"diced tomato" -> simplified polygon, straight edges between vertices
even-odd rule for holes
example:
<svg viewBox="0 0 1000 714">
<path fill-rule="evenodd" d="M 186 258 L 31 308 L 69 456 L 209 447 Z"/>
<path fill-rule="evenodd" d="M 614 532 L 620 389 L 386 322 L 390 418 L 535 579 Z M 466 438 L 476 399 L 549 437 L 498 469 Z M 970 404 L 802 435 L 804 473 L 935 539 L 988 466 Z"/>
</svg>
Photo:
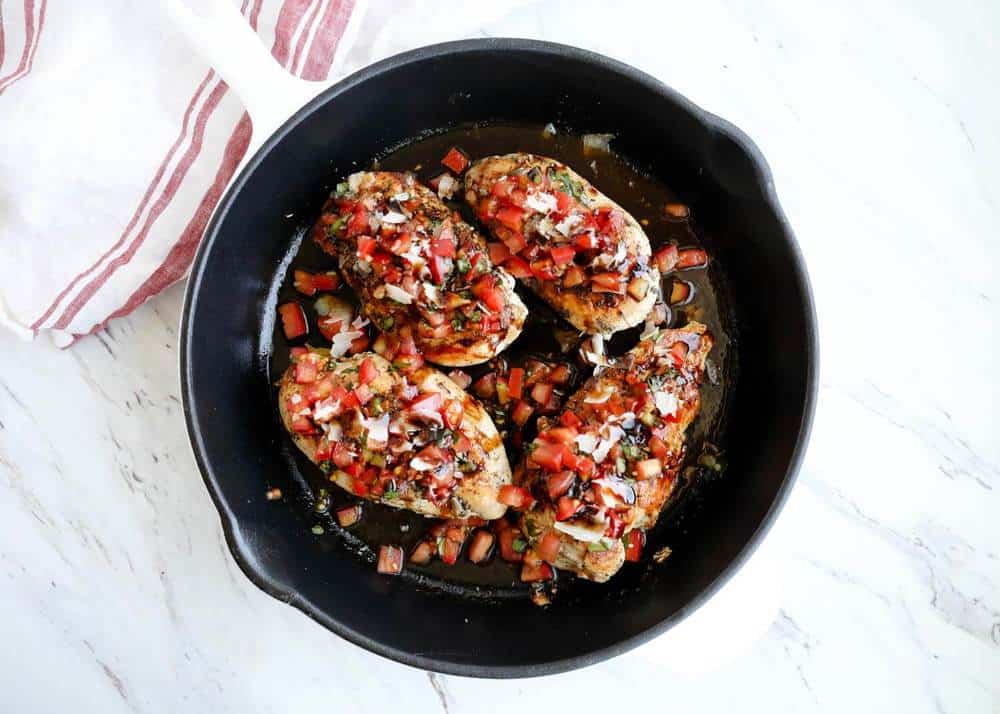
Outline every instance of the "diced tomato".
<svg viewBox="0 0 1000 714">
<path fill-rule="evenodd" d="M 409 408 L 411 412 L 432 417 L 437 415 L 443 405 L 443 399 L 441 394 L 437 392 L 431 392 L 420 395 L 412 401 Z"/>
<path fill-rule="evenodd" d="M 348 222 L 346 233 L 348 237 L 361 234 L 369 230 L 370 226 L 369 217 L 367 212 L 363 205 L 358 204 L 354 207 L 352 215 Z"/>
<path fill-rule="evenodd" d="M 453 258 L 456 253 L 456 246 L 450 230 L 445 231 L 437 238 L 431 238 L 431 252 L 434 256 Z"/>
<path fill-rule="evenodd" d="M 334 447 L 334 445 L 328 439 L 320 439 L 312 459 L 316 462 L 330 461 Z"/>
<path fill-rule="evenodd" d="M 457 561 L 461 552 L 462 544 L 461 540 L 457 542 L 451 538 L 446 537 L 439 543 L 439 552 L 441 559 L 445 564 L 452 565 Z"/>
<path fill-rule="evenodd" d="M 524 426 L 534 411 L 534 408 L 527 402 L 522 400 L 518 400 L 515 405 L 511 413 L 511 420 L 518 426 Z"/>
<path fill-rule="evenodd" d="M 301 306 L 298 302 L 292 301 L 278 307 L 278 312 L 280 316 L 285 337 L 289 340 L 293 340 L 305 335 L 308 331 L 308 327 L 305 314 Z"/>
<path fill-rule="evenodd" d="M 356 504 L 352 506 L 336 511 L 336 517 L 338 522 L 341 527 L 350 527 L 359 521 L 361 516 L 361 506 Z"/>
<path fill-rule="evenodd" d="M 582 284 L 585 282 L 586 277 L 583 269 L 576 265 L 570 265 L 563 274 L 562 279 L 563 286 L 567 288 L 572 288 Z"/>
<path fill-rule="evenodd" d="M 547 377 L 547 381 L 555 385 L 566 385 L 570 381 L 571 375 L 569 367 L 564 364 L 559 364 L 553 368 Z"/>
<path fill-rule="evenodd" d="M 557 211 L 560 213 L 565 213 L 574 205 L 575 201 L 570 195 L 562 191 L 553 191 L 557 204 Z"/>
<path fill-rule="evenodd" d="M 373 396 L 371 391 L 367 384 L 359 384 L 353 391 L 353 393 L 357 399 L 360 405 L 364 406 L 366 404 L 371 400 Z"/>
<path fill-rule="evenodd" d="M 500 503 L 516 509 L 520 509 L 528 507 L 534 500 L 527 488 L 507 484 L 502 486 L 499 490 L 497 499 Z"/>
<path fill-rule="evenodd" d="M 309 418 L 305 416 L 294 416 L 292 419 L 291 427 L 294 432 L 301 434 L 312 434 L 318 431 Z"/>
<path fill-rule="evenodd" d="M 561 444 L 538 443 L 536 440 L 536 448 L 531 452 L 530 459 L 535 463 L 545 469 L 552 472 L 560 471 L 562 467 L 563 456 L 566 449 L 565 445 Z"/>
<path fill-rule="evenodd" d="M 503 242 L 490 242 L 488 245 L 489 256 L 492 263 L 496 265 L 500 265 L 512 255 L 508 247 Z"/>
<path fill-rule="evenodd" d="M 346 392 L 340 401 L 343 410 L 347 411 L 359 408 L 361 405 L 359 398 L 355 390 L 350 392 Z"/>
<path fill-rule="evenodd" d="M 313 283 L 313 275 L 307 271 L 301 270 L 294 270 L 294 288 L 304 295 L 310 296 L 315 295 L 316 289 Z"/>
<path fill-rule="evenodd" d="M 486 399 L 492 399 L 496 394 L 497 376 L 495 372 L 488 372 L 478 379 L 472 385 L 472 391 L 481 398 Z"/>
<path fill-rule="evenodd" d="M 623 292 L 621 281 L 621 274 L 612 272 L 605 272 L 591 276 L 591 280 L 595 292 L 606 292 L 619 293 Z"/>
<path fill-rule="evenodd" d="M 352 483 L 352 491 L 354 495 L 361 497 L 366 497 L 370 495 L 371 491 L 370 486 L 362 481 L 355 479 Z"/>
<path fill-rule="evenodd" d="M 365 485 L 364 481 L 360 479 L 363 475 L 363 469 L 362 465 L 358 460 L 343 467 L 343 471 L 355 479 L 359 479 L 356 483 Z M 367 489 L 365 492 L 358 495 L 367 495 Z"/>
<path fill-rule="evenodd" d="M 508 527 L 498 531 L 498 538 L 500 549 L 500 554 L 503 560 L 510 562 L 520 562 L 523 558 L 523 546 L 519 552 L 515 542 L 520 540 L 522 546 L 524 545 L 523 540 L 517 530 Z"/>
<path fill-rule="evenodd" d="M 675 366 L 679 368 L 683 366 L 686 357 L 688 353 L 689 349 L 687 344 L 679 341 L 673 344 L 670 349 L 671 355 L 675 364 Z"/>
<path fill-rule="evenodd" d="M 588 251 L 596 248 L 596 243 L 593 235 L 589 233 L 582 233 L 575 236 L 573 241 L 574 245 L 578 251 Z"/>
<path fill-rule="evenodd" d="M 377 568 L 378 573 L 393 575 L 399 575 L 403 567 L 403 552 L 401 548 L 397 546 L 385 545 L 380 547 Z"/>
<path fill-rule="evenodd" d="M 502 229 L 498 229 L 497 234 L 507 249 L 513 254 L 519 253 L 527 247 L 527 242 L 522 232 L 518 231 Z"/>
<path fill-rule="evenodd" d="M 506 178 L 502 178 L 494 183 L 491 189 L 491 194 L 497 198 L 507 198 L 512 190 L 515 188 L 515 182 Z"/>
<path fill-rule="evenodd" d="M 456 147 L 451 147 L 447 153 L 441 161 L 442 164 L 457 175 L 461 174 L 465 171 L 469 164 L 469 159 L 463 152 Z"/>
<path fill-rule="evenodd" d="M 409 557 L 410 562 L 420 565 L 427 565 L 431 560 L 434 553 L 434 547 L 430 542 L 422 541 L 414 548 Z"/>
<path fill-rule="evenodd" d="M 558 500 L 556 519 L 560 521 L 566 520 L 576 514 L 579 510 L 581 506 L 581 500 L 564 496 Z"/>
<path fill-rule="evenodd" d="M 341 442 L 337 442 L 333 448 L 332 460 L 337 467 L 343 470 L 355 462 L 355 457 L 348 447 Z"/>
<path fill-rule="evenodd" d="M 625 226 L 625 221 L 624 216 L 620 210 L 608 207 L 603 207 L 597 210 L 596 218 L 599 226 L 602 232 L 616 234 L 620 232 Z"/>
<path fill-rule="evenodd" d="M 659 476 L 662 471 L 662 464 L 659 459 L 654 458 L 641 461 L 636 464 L 636 478 L 639 480 L 650 480 Z"/>
<path fill-rule="evenodd" d="M 504 206 L 497 211 L 496 218 L 502 225 L 510 230 L 518 233 L 522 233 L 523 223 L 523 215 L 524 211 L 520 208 L 512 206 Z M 516 252 L 512 248 L 512 252 Z"/>
<path fill-rule="evenodd" d="M 556 278 L 552 261 L 548 259 L 542 259 L 530 263 L 530 268 L 533 276 L 537 279 L 542 281 L 553 280 Z"/>
<path fill-rule="evenodd" d="M 290 357 L 294 360 L 304 356 L 308 354 L 309 352 L 308 348 L 300 346 L 290 348 Z"/>
<path fill-rule="evenodd" d="M 548 563 L 542 563 L 536 566 L 525 564 L 522 566 L 521 577 L 522 582 L 533 582 L 550 580 L 553 576 L 552 570 Z"/>
<path fill-rule="evenodd" d="M 524 369 L 520 367 L 513 367 L 510 371 L 507 381 L 508 392 L 514 399 L 522 399 L 522 394 L 524 375 Z"/>
<path fill-rule="evenodd" d="M 483 563 L 490 557 L 495 539 L 492 533 L 486 530 L 477 530 L 470 543 L 468 551 L 468 557 L 471 562 L 476 563 Z"/>
<path fill-rule="evenodd" d="M 662 273 L 669 273 L 676 267 L 678 260 L 678 247 L 674 244 L 669 244 L 655 253 L 654 260 L 658 269 Z"/>
<path fill-rule="evenodd" d="M 653 456 L 659 459 L 664 459 L 668 453 L 668 448 L 665 442 L 660 438 L 654 435 L 649 438 L 648 447 Z"/>
<path fill-rule="evenodd" d="M 624 531 L 626 525 L 623 519 L 613 511 L 610 511 L 607 516 L 607 525 L 605 531 L 606 536 L 613 539 L 617 539 L 621 537 Z"/>
<path fill-rule="evenodd" d="M 431 256 L 429 263 L 430 269 L 432 274 L 432 278 L 435 284 L 442 284 L 450 273 L 453 266 L 453 262 L 450 258 L 446 258 L 439 256 Z"/>
<path fill-rule="evenodd" d="M 370 259 L 374 252 L 377 246 L 376 239 L 370 236 L 359 236 L 357 240 L 357 254 L 359 259 Z"/>
<path fill-rule="evenodd" d="M 639 562 L 642 550 L 645 544 L 645 533 L 639 529 L 634 529 L 625 534 L 624 540 L 625 544 L 625 560 L 631 562 Z"/>
<path fill-rule="evenodd" d="M 511 204 L 518 207 L 522 207 L 525 203 L 527 199 L 527 194 L 524 190 L 518 189 L 513 189 L 510 193 L 508 199 Z"/>
<path fill-rule="evenodd" d="M 595 464 L 593 460 L 588 457 L 584 457 L 580 456 L 577 460 L 576 470 L 579 475 L 586 480 L 589 480 L 595 471 Z"/>
<path fill-rule="evenodd" d="M 524 260 L 516 256 L 512 256 L 504 262 L 504 266 L 511 275 L 518 279 L 524 279 L 532 277 L 530 265 Z"/>
<path fill-rule="evenodd" d="M 571 448 L 567 447 L 564 452 L 563 457 L 563 466 L 567 469 L 574 470 L 577 468 L 579 457 Z"/>
<path fill-rule="evenodd" d="M 550 499 L 554 501 L 567 492 L 575 480 L 576 476 L 572 471 L 561 471 L 556 473 L 550 474 L 546 477 L 546 491 Z"/>
<path fill-rule="evenodd" d="M 370 338 L 367 332 L 362 332 L 362 334 L 352 340 L 348 349 L 349 354 L 357 354 L 367 350 L 370 344 Z"/>
<path fill-rule="evenodd" d="M 575 428 L 579 426 L 582 422 L 573 412 L 566 410 L 560 417 L 560 423 L 567 427 Z"/>
<path fill-rule="evenodd" d="M 341 332 L 343 328 L 343 320 L 339 317 L 333 314 L 319 318 L 317 325 L 320 332 L 328 341 L 332 341 L 334 336 Z"/>
<path fill-rule="evenodd" d="M 576 429 L 568 427 L 553 427 L 538 435 L 540 438 L 551 443 L 559 443 L 569 445 L 573 444 L 577 434 Z"/>
<path fill-rule="evenodd" d="M 319 373 L 318 366 L 312 361 L 303 359 L 296 362 L 295 367 L 295 381 L 299 384 L 307 384 L 315 381 Z"/>
<path fill-rule="evenodd" d="M 561 538 L 558 532 L 554 530 L 548 530 L 542 537 L 536 547 L 537 555 L 544 561 L 554 564 L 557 558 L 561 544 Z"/>
<path fill-rule="evenodd" d="M 553 393 L 553 385 L 546 383 L 540 382 L 535 384 L 531 391 L 531 396 L 534 401 L 541 405 L 545 405 L 549 400 Z"/>
<path fill-rule="evenodd" d="M 576 251 L 572 246 L 557 246 L 552 248 L 551 248 L 549 252 L 554 264 L 560 266 L 568 264 L 573 261 Z"/>
<path fill-rule="evenodd" d="M 689 248 L 678 251 L 677 261 L 676 265 L 677 269 L 686 269 L 704 266 L 708 263 L 708 258 L 707 254 L 704 250 L 695 248 Z"/>
<path fill-rule="evenodd" d="M 369 357 L 362 361 L 359 367 L 359 382 L 362 384 L 367 384 L 374 380 L 378 374 L 378 370 L 373 359 Z"/>
<path fill-rule="evenodd" d="M 495 313 L 499 313 L 504 309 L 505 303 L 504 298 L 501 292 L 497 287 L 495 277 L 491 274 L 485 274 L 477 282 L 472 285 L 471 291 L 489 310 Z"/>
</svg>

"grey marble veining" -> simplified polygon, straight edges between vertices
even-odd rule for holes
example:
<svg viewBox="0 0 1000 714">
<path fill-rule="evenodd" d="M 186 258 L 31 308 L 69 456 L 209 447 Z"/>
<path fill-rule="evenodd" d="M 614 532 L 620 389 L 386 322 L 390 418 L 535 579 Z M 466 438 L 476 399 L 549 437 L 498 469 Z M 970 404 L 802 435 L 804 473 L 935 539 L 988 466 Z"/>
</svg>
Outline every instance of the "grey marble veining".
<svg viewBox="0 0 1000 714">
<path fill-rule="evenodd" d="M 698 672 L 678 672 L 643 649 L 598 666 L 541 681 L 495 682 L 431 675 L 388 662 L 346 643 L 250 585 L 227 553 L 218 520 L 188 450 L 179 400 L 176 367 L 180 285 L 67 352 L 0 335 L 0 601 L 5 614 L 0 659 L 5 711 L 211 712 L 388 711 L 404 698 L 409 711 L 480 712 L 587 703 L 601 710 L 661 701 L 680 711 L 988 712 L 1000 709 L 1000 446 L 996 405 L 1000 399 L 997 340 L 1000 179 L 1000 71 L 993 34 L 1000 25 L 1000 7 L 993 3 L 729 2 L 697 3 L 538 3 L 491 15 L 474 34 L 540 37 L 595 49 L 637 65 L 744 129 L 763 149 L 812 274 L 821 328 L 821 391 L 812 442 L 798 485 L 766 544 L 776 571 L 777 612 L 764 634 L 737 657 L 722 654 L 731 643 L 721 636 L 702 645 L 721 652 L 715 665 Z M 375 2 L 362 31 L 371 34 L 370 49 L 348 57 L 355 66 L 408 47 L 452 37 L 466 10 L 453 6 L 424 9 L 423 21 Z"/>
</svg>

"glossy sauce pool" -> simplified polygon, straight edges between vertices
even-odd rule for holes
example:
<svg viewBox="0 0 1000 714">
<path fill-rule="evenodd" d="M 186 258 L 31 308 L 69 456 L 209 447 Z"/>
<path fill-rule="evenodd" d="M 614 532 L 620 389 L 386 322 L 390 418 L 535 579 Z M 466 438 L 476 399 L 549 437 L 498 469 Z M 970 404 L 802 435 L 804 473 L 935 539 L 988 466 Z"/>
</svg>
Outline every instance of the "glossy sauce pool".
<svg viewBox="0 0 1000 714">
<path fill-rule="evenodd" d="M 391 149 L 360 169 L 412 171 L 424 182 L 445 171 L 439 162 L 451 146 L 458 146 L 473 160 L 493 154 L 527 152 L 552 157 L 570 166 L 641 222 L 654 252 L 665 243 L 702 247 L 703 236 L 694 213 L 687 220 L 670 216 L 664 208 L 667 203 L 683 203 L 683 198 L 638 167 L 642 165 L 615 154 L 613 138 L 610 152 L 586 149 L 580 136 L 559 127 L 554 135 L 535 125 L 490 124 L 456 128 L 427 135 Z M 435 520 L 362 500 L 362 521 L 348 529 L 339 528 L 332 513 L 359 500 L 327 481 L 323 473 L 297 450 L 287 436 L 283 443 L 294 481 L 293 492 L 283 495 L 303 511 L 303 528 L 311 528 L 327 549 L 347 549 L 374 564 L 380 544 L 401 545 L 407 554 Z M 736 346 L 726 279 L 709 252 L 709 268 L 683 271 L 663 279 L 664 295 L 669 297 L 672 279 L 682 279 L 693 286 L 693 296 L 688 303 L 671 309 L 669 325 L 676 328 L 693 319 L 706 323 L 716 340 L 701 389 L 701 412 L 688 432 L 688 462 L 693 462 L 705 443 L 724 446 L 728 385 L 736 376 Z M 503 599 L 528 597 L 530 590 L 519 582 L 520 565 L 507 563 L 496 556 L 487 564 L 473 565 L 462 555 L 452 567 L 435 560 L 428 566 L 405 565 L 402 577 L 422 587 L 467 596 Z M 530 310 L 525 329 L 504 356 L 560 355 L 557 331 L 567 334 L 573 330 L 520 284 L 516 289 Z M 312 300 L 296 292 L 290 282 L 295 267 L 315 272 L 334 269 L 337 263 L 306 236 L 289 264 L 283 264 L 284 279 L 278 292 L 278 304 L 297 299 L 305 310 L 312 330 L 306 342 L 317 347 L 328 344 L 316 330 Z M 649 556 L 659 548 L 672 543 L 685 518 L 692 516 L 691 496 L 697 496 L 697 483 L 669 502 L 659 523 L 650 533 L 641 564 L 626 563 L 616 578 L 628 577 L 626 570 L 658 567 Z M 276 320 L 268 372 L 272 385 L 288 367 L 288 345 Z M 622 354 L 636 344 L 642 326 L 616 334 L 606 347 L 610 355 Z M 559 591 L 607 587 L 576 580 L 571 574 L 560 574 Z M 471 225 L 477 225 L 459 190 L 451 204 Z M 474 378 L 487 369 L 485 365 L 466 369 Z M 521 453 L 507 444 L 512 466 Z M 350 289 L 342 285 L 338 295 L 354 300 Z M 272 398 L 272 410 L 277 421 L 277 402 Z M 347 177 L 332 176 L 331 186 Z M 575 349 L 561 359 L 571 361 Z M 319 500 L 320 489 L 325 489 L 326 497 Z"/>
</svg>

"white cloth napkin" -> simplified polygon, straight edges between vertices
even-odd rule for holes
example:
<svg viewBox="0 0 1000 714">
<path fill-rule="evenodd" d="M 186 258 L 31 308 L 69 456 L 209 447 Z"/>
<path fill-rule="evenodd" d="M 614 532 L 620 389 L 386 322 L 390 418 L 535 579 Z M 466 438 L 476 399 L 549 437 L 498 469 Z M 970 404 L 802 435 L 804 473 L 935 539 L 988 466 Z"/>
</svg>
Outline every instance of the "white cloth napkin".
<svg viewBox="0 0 1000 714">
<path fill-rule="evenodd" d="M 63 347 L 101 328 L 109 319 L 126 314 L 186 274 L 209 217 L 249 145 L 253 126 L 238 98 L 167 21 L 158 3 L 127 0 L 25 0 L 0 4 L 0 215 L 0 323 L 28 339 L 47 331 Z M 305 79 L 320 80 L 341 73 L 342 58 L 351 47 L 362 13 L 360 0 L 233 0 L 266 47 L 287 70 Z"/>
</svg>

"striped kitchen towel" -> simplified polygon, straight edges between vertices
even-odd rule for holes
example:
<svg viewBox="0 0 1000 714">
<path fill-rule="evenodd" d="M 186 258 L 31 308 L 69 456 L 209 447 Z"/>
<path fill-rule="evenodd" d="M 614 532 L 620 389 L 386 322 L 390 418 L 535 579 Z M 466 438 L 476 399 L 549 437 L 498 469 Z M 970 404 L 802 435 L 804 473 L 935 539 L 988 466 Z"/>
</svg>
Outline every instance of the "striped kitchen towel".
<svg viewBox="0 0 1000 714">
<path fill-rule="evenodd" d="M 102 328 L 111 319 L 128 313 L 185 275 L 213 209 L 248 148 L 253 127 L 239 100 L 170 25 L 156 2 L 125 0 L 0 0 L 0 219 L 0 323 L 29 339 L 47 331 L 61 347 Z M 303 79 L 323 80 L 339 69 L 361 16 L 360 0 L 233 0 L 278 62 Z"/>
</svg>

